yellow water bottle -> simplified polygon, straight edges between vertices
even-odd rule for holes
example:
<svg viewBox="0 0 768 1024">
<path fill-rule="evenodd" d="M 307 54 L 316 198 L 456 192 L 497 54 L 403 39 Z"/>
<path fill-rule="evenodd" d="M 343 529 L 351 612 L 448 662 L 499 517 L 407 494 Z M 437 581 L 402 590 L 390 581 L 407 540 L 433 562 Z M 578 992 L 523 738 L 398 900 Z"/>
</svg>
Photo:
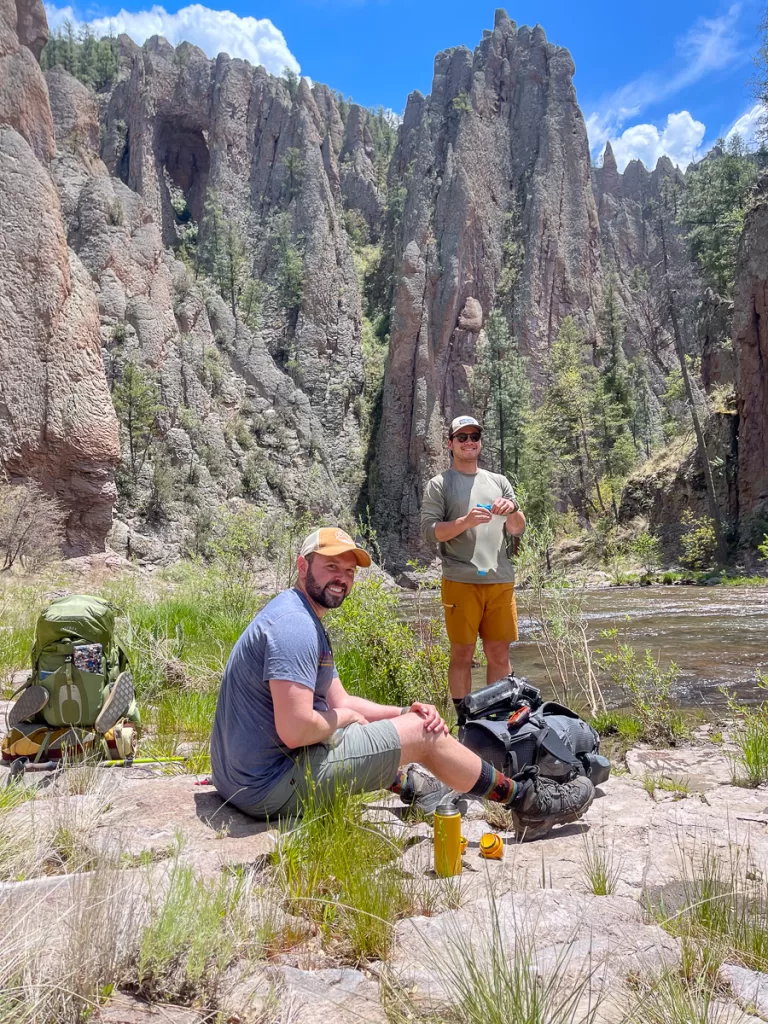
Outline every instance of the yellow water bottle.
<svg viewBox="0 0 768 1024">
<path fill-rule="evenodd" d="M 461 856 L 461 814 L 453 801 L 447 801 L 439 804 L 434 814 L 434 861 L 435 871 L 438 876 L 446 877 L 460 874 L 462 869 Z"/>
</svg>

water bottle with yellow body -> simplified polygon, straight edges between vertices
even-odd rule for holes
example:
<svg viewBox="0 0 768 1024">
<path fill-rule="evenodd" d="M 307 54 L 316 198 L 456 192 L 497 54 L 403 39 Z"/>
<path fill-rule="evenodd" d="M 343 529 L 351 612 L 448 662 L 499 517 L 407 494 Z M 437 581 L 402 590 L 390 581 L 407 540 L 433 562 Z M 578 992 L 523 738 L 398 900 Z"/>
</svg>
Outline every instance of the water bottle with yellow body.
<svg viewBox="0 0 768 1024">
<path fill-rule="evenodd" d="M 443 877 L 447 877 L 460 874 L 462 869 L 461 856 L 462 852 L 461 815 L 454 801 L 447 801 L 437 806 L 434 815 L 434 864 L 436 875 Z"/>
</svg>

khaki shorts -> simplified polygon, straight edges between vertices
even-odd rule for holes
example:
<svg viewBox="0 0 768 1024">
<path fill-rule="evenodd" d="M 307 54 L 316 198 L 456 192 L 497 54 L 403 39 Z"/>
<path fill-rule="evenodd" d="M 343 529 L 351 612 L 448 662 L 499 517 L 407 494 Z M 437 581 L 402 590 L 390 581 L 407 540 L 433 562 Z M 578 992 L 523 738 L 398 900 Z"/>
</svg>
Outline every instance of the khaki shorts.
<svg viewBox="0 0 768 1024">
<path fill-rule="evenodd" d="M 370 792 L 390 787 L 395 782 L 401 756 L 401 746 L 398 732 L 390 719 L 364 725 L 354 724 L 342 729 L 342 739 L 333 749 L 322 743 L 305 748 L 298 756 L 294 766 L 264 800 L 254 805 L 245 805 L 238 802 L 236 794 L 229 802 L 254 818 L 276 820 L 296 815 L 313 782 L 319 794 L 330 796 L 339 786 L 353 793 Z"/>
<path fill-rule="evenodd" d="M 441 591 L 448 637 L 452 644 L 474 645 L 479 635 L 483 640 L 515 642 L 518 638 L 517 615 L 513 583 L 490 583 L 486 584 L 464 583 L 443 579 Z"/>
</svg>

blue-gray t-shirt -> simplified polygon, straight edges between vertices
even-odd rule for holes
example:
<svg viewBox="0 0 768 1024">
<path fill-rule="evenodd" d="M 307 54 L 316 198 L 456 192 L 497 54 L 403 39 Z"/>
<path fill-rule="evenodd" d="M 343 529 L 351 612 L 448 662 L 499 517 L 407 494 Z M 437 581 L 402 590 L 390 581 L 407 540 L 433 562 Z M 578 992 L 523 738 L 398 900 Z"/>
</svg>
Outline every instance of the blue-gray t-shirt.
<svg viewBox="0 0 768 1024">
<path fill-rule="evenodd" d="M 314 710 L 329 710 L 325 698 L 336 673 L 331 646 L 324 628 L 304 595 L 298 589 L 289 589 L 271 600 L 256 616 L 235 644 L 225 669 L 218 697 L 211 741 L 211 760 L 213 780 L 222 797 L 236 804 L 251 805 L 262 801 L 295 764 L 297 752 L 286 747 L 280 740 L 275 727 L 274 711 L 269 679 L 289 680 L 312 689 Z"/>
</svg>

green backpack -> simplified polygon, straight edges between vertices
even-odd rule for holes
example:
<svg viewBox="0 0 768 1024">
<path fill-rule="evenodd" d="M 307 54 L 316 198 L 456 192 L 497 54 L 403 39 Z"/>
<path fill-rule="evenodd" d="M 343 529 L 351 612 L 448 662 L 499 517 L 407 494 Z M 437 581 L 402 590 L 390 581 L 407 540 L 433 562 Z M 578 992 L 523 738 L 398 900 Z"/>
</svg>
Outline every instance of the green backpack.
<svg viewBox="0 0 768 1024">
<path fill-rule="evenodd" d="M 129 668 L 127 656 L 114 635 L 115 609 L 109 602 L 97 597 L 86 595 L 71 595 L 52 601 L 38 617 L 32 654 L 32 673 L 25 686 L 42 686 L 49 692 L 49 699 L 36 718 L 55 728 L 65 726 L 92 727 L 117 676 Z M 127 715 L 132 722 L 139 723 L 138 711 L 134 701 Z"/>
</svg>

